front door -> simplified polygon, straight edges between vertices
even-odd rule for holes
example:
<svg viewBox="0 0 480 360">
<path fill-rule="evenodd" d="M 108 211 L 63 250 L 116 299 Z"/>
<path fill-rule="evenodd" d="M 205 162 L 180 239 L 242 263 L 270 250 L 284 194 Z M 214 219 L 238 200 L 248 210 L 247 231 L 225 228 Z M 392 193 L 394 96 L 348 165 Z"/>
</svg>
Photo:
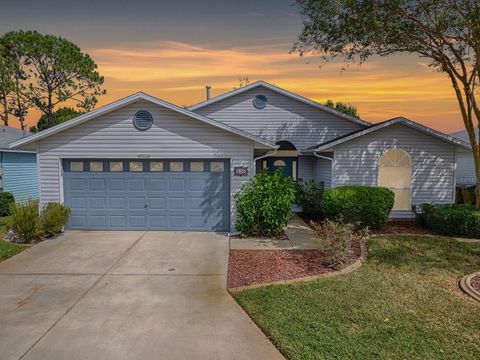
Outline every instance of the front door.
<svg viewBox="0 0 480 360">
<path fill-rule="evenodd" d="M 281 170 L 285 176 L 289 176 L 296 179 L 297 173 L 297 158 L 289 157 L 271 157 L 273 158 L 268 158 L 267 165 L 271 173 L 272 173 L 278 170 Z"/>
</svg>

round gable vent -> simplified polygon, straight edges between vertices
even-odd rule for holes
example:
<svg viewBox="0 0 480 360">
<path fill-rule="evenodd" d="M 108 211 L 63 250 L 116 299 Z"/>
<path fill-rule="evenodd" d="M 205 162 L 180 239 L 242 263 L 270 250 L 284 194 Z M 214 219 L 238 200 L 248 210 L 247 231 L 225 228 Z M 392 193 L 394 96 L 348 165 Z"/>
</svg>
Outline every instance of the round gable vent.
<svg viewBox="0 0 480 360">
<path fill-rule="evenodd" d="M 133 124 L 136 129 L 143 131 L 150 129 L 153 123 L 153 118 L 150 112 L 143 110 L 136 112 L 133 118 Z"/>
<path fill-rule="evenodd" d="M 258 109 L 262 109 L 265 108 L 268 103 L 268 100 L 266 96 L 262 94 L 259 94 L 254 97 L 253 102 L 254 106 Z"/>
</svg>

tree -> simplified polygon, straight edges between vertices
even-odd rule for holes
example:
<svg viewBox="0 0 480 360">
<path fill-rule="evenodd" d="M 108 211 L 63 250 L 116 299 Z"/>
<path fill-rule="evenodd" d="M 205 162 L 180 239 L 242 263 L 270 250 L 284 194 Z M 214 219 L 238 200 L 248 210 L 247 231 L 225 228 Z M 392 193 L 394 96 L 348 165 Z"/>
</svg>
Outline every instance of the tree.
<svg viewBox="0 0 480 360">
<path fill-rule="evenodd" d="M 356 107 L 353 105 L 347 103 L 339 102 L 334 103 L 333 101 L 329 99 L 326 103 L 325 105 L 338 111 L 348 115 L 356 118 L 360 118 Z"/>
<path fill-rule="evenodd" d="M 0 103 L 3 109 L 2 114 L 2 118 L 4 125 L 9 126 L 9 114 L 17 117 L 23 130 L 25 130 L 25 121 L 28 109 L 31 105 L 25 94 L 26 88 L 24 82 L 29 78 L 21 64 L 21 48 L 16 44 L 12 44 L 6 41 L 5 37 L 0 37 Z"/>
<path fill-rule="evenodd" d="M 64 122 L 72 119 L 82 114 L 82 112 L 77 111 L 70 107 L 62 107 L 57 110 L 53 115 L 53 124 L 50 126 L 54 126 Z M 40 118 L 36 126 L 30 127 L 30 132 L 35 133 L 46 129 L 50 127 L 48 123 L 47 115 L 43 114 Z"/>
<path fill-rule="evenodd" d="M 12 92 L 14 87 L 13 74 L 13 70 L 14 64 L 8 56 L 7 57 L 4 49 L 0 48 L 0 103 L 2 110 L 0 117 L 6 127 L 9 125 L 8 120 L 11 112 L 10 107 L 10 102 L 9 98 Z"/>
<path fill-rule="evenodd" d="M 361 1 L 339 0 L 296 0 L 300 7 L 304 20 L 303 29 L 292 50 L 303 54 L 314 53 L 319 55 L 326 61 L 339 57 L 349 62 L 365 62 L 373 55 L 386 56 L 402 53 L 415 54 L 422 58 L 428 59 L 430 67 L 447 75 L 451 82 L 472 148 L 477 180 L 477 199 L 480 199 L 480 138 L 475 135 L 475 127 L 480 128 L 480 109 L 478 101 L 478 85 L 480 74 L 480 3 L 476 0 L 365 0 Z M 480 200 L 476 204 L 480 208 Z"/>
<path fill-rule="evenodd" d="M 84 111 L 89 111 L 97 104 L 97 96 L 107 93 L 101 87 L 105 79 L 97 71 L 97 65 L 88 55 L 83 53 L 75 44 L 63 38 L 51 35 L 42 35 L 35 31 L 19 31 L 6 33 L 2 40 L 7 47 L 14 49 L 18 57 L 15 61 L 22 69 L 26 76 L 19 85 L 24 87 L 18 90 L 22 97 L 45 114 L 47 120 L 48 128 L 54 124 L 54 115 L 55 107 L 64 102 L 76 102 L 78 108 Z"/>
</svg>

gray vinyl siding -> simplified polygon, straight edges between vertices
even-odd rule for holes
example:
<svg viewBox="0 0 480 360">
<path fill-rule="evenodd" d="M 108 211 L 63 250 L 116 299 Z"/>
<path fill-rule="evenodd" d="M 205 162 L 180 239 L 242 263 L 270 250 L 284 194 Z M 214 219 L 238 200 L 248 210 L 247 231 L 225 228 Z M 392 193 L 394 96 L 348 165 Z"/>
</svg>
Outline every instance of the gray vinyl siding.
<svg viewBox="0 0 480 360">
<path fill-rule="evenodd" d="M 323 181 L 325 188 L 330 188 L 332 185 L 332 161 L 325 159 L 320 158 L 316 158 L 315 164 L 314 167 L 314 177 L 317 182 Z M 334 155 L 329 155 L 329 157 L 333 156 Z"/>
<path fill-rule="evenodd" d="M 62 201 L 62 187 L 60 173 L 60 159 L 77 158 L 115 158 L 119 159 L 128 158 L 212 158 L 231 159 L 230 179 L 231 207 L 233 208 L 233 195 L 249 177 L 239 177 L 233 176 L 233 166 L 248 166 L 250 176 L 253 169 L 253 142 L 249 140 L 163 107 L 142 100 L 39 141 L 38 148 L 40 194 L 40 201 L 42 205 L 50 201 Z M 132 124 L 132 117 L 137 110 L 147 110 L 151 112 L 154 119 L 154 123 L 151 129 L 143 132 L 135 129 Z M 232 224 L 234 218 L 232 210 Z"/>
<path fill-rule="evenodd" d="M 259 87 L 225 99 L 196 110 L 199 114 L 204 115 L 264 138 L 273 142 L 284 140 L 290 141 L 300 150 L 313 146 L 347 133 L 363 128 L 363 126 L 340 117 L 265 88 Z M 261 93 L 268 97 L 268 105 L 263 109 L 258 109 L 253 106 L 252 101 L 254 96 Z"/>
<path fill-rule="evenodd" d="M 331 187 L 332 173 L 332 163 L 331 161 L 313 156 L 299 156 L 298 165 L 299 163 L 298 177 L 304 181 L 314 180 L 317 182 L 323 181 L 326 188 Z M 330 153 L 328 156 L 332 156 Z"/>
<path fill-rule="evenodd" d="M 451 144 L 403 125 L 397 124 L 351 140 L 342 144 L 335 146 L 334 173 L 334 186 L 351 185 L 355 184 L 373 186 L 377 185 L 378 167 L 378 160 L 385 151 L 395 147 L 401 148 L 408 152 L 412 158 L 413 165 L 412 186 L 412 205 L 424 203 L 452 203 L 454 194 L 455 145 Z M 405 212 L 404 216 L 409 216 Z"/>
<path fill-rule="evenodd" d="M 469 150 L 458 148 L 456 154 L 457 165 L 456 176 L 456 184 L 461 185 L 472 185 L 476 184 L 476 180 L 475 169 L 472 152 Z"/>
<path fill-rule="evenodd" d="M 299 156 L 298 161 L 298 178 L 306 182 L 314 178 L 313 167 L 314 167 L 315 159 L 313 156 Z"/>
</svg>

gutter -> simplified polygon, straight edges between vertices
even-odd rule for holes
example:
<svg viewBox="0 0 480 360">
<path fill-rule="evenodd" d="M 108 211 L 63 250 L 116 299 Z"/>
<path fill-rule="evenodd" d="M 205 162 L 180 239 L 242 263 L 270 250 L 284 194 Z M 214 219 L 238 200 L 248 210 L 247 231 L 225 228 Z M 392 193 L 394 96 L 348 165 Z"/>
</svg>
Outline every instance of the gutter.
<svg viewBox="0 0 480 360">
<path fill-rule="evenodd" d="M 322 159 L 328 160 L 333 162 L 334 159 L 329 157 L 317 154 L 316 150 L 314 150 L 313 153 L 314 156 Z"/>
<path fill-rule="evenodd" d="M 257 161 L 262 159 L 276 154 L 278 150 L 279 146 L 277 144 L 273 152 L 269 152 L 263 155 L 256 158 L 254 158 L 254 166 L 253 170 L 254 176 L 256 173 L 256 163 Z"/>
</svg>

